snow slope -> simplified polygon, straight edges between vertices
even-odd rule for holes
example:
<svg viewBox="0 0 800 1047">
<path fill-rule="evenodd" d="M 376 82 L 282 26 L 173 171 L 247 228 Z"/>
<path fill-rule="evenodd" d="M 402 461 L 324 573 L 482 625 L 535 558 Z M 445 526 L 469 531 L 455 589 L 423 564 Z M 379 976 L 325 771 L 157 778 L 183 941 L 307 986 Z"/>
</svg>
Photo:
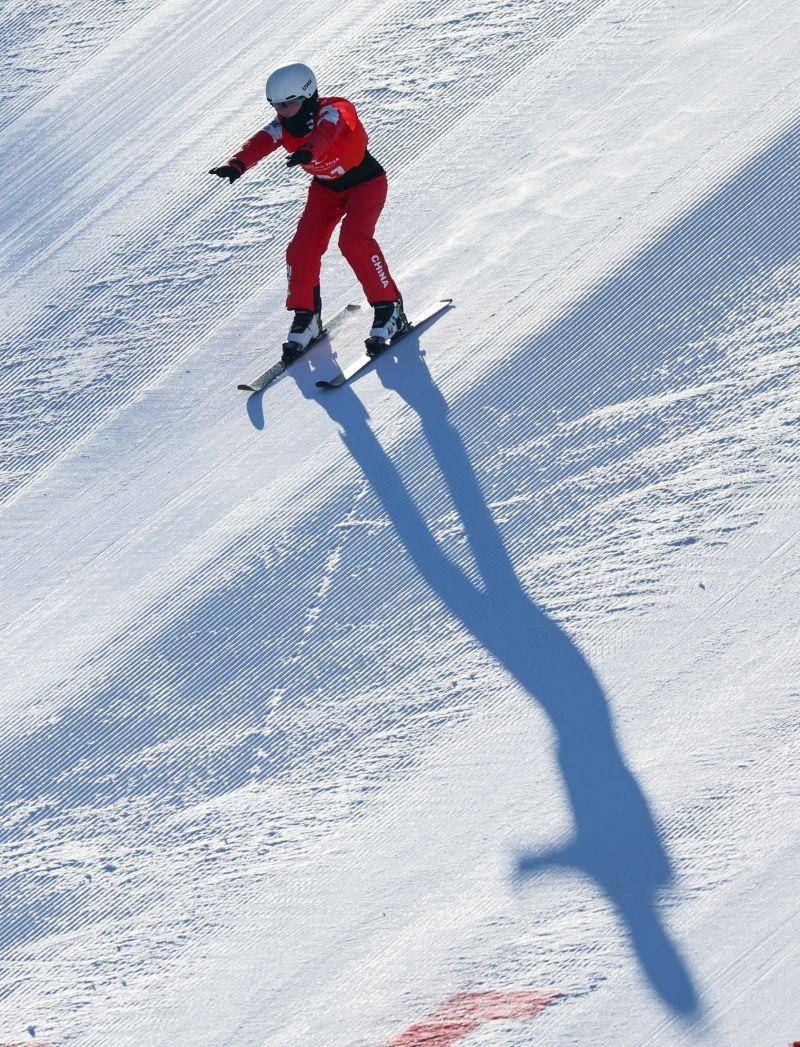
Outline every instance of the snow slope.
<svg viewBox="0 0 800 1047">
<path fill-rule="evenodd" d="M 800 10 L 795 3 L 602 0 L 350 0 L 335 11 L 319 3 L 197 5 L 182 0 L 41 6 L 18 0 L 4 11 L 2 149 L 12 172 L 0 203 L 2 658 L 4 677 L 0 739 L 0 1042 L 96 1045 L 648 1044 L 781 1045 L 800 1037 L 800 872 L 798 855 L 798 396 Z M 293 58 L 310 61 L 325 87 L 355 98 L 392 183 L 379 237 L 411 311 L 449 293 L 457 304 L 350 387 L 324 394 L 313 383 L 357 350 L 366 322 L 357 316 L 262 396 L 245 399 L 234 386 L 262 370 L 285 332 L 283 250 L 304 200 L 304 176 L 268 161 L 230 188 L 205 173 L 263 121 L 262 74 Z M 333 249 L 322 277 L 327 312 L 354 298 L 353 276 Z"/>
</svg>

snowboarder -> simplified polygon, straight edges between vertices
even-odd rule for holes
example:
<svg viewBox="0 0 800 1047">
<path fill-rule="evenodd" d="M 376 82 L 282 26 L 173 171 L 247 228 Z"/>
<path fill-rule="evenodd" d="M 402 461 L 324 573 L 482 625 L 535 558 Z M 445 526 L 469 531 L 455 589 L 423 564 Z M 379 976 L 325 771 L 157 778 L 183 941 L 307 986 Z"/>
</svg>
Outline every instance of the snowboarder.
<svg viewBox="0 0 800 1047">
<path fill-rule="evenodd" d="M 320 97 L 314 73 L 305 64 L 293 64 L 275 70 L 266 81 L 266 94 L 278 117 L 254 135 L 223 165 L 209 172 L 232 183 L 245 172 L 282 145 L 290 154 L 286 167 L 300 166 L 313 176 L 305 208 L 286 254 L 288 281 L 287 309 L 295 313 L 284 349 L 284 362 L 292 361 L 322 333 L 320 283 L 321 261 L 337 223 L 342 222 L 338 245 L 357 276 L 375 313 L 368 344 L 383 345 L 408 325 L 401 296 L 373 234 L 387 196 L 387 176 L 381 165 L 367 150 L 368 137 L 352 103 L 341 97 Z"/>
</svg>

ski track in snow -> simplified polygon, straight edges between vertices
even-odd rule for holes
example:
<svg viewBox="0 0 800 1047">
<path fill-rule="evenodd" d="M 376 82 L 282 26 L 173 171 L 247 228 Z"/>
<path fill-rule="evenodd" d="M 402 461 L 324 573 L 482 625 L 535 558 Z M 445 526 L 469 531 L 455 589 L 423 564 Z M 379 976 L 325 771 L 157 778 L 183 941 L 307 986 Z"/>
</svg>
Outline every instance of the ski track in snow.
<svg viewBox="0 0 800 1047">
<path fill-rule="evenodd" d="M 797 58 L 800 16 L 794 4 L 497 0 L 348 3 L 337 13 L 335 38 L 318 5 L 140 3 L 9 8 L 4 16 L 3 154 L 26 157 L 26 179 L 12 182 L 1 204 L 3 599 L 1 653 L 8 681 L 0 746 L 0 1040 L 88 1044 L 389 1044 L 442 1014 L 465 1027 L 460 1000 L 529 991 L 555 1000 L 527 1016 L 497 1013 L 464 1035 L 470 1044 L 791 1043 L 792 1000 L 798 998 L 797 821 L 797 542 L 799 221 Z M 355 97 L 393 182 L 380 234 L 409 302 L 453 293 L 457 306 L 347 389 L 320 394 L 313 381 L 335 367 L 323 344 L 264 396 L 237 400 L 235 381 L 257 372 L 283 323 L 283 251 L 303 200 L 303 182 L 268 162 L 232 188 L 212 185 L 204 172 L 262 123 L 261 77 L 302 41 L 322 83 Z M 328 310 L 353 297 L 351 276 L 331 255 L 324 276 Z M 363 336 L 363 315 L 337 333 L 332 348 L 343 360 Z"/>
</svg>

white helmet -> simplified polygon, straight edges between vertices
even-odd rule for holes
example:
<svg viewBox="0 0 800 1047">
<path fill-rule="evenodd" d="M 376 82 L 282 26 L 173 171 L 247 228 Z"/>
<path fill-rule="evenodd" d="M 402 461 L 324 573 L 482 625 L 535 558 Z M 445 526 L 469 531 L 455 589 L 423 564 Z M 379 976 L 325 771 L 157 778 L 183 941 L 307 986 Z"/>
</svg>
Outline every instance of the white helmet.
<svg viewBox="0 0 800 1047">
<path fill-rule="evenodd" d="M 307 65 L 297 63 L 276 69 L 268 78 L 266 84 L 266 92 L 267 100 L 271 104 L 311 98 L 317 90 L 317 82 L 313 72 Z"/>
</svg>

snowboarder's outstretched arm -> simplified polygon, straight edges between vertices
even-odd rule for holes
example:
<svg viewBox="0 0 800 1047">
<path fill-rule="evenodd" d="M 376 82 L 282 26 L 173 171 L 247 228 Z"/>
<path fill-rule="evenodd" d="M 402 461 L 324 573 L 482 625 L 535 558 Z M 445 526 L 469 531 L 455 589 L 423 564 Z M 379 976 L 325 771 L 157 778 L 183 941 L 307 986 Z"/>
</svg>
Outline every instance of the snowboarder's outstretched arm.
<svg viewBox="0 0 800 1047">
<path fill-rule="evenodd" d="M 249 138 L 235 154 L 223 166 L 211 169 L 210 173 L 234 181 L 250 168 L 254 166 L 261 160 L 279 148 L 282 137 L 282 130 L 280 123 L 276 120 Z"/>
</svg>

